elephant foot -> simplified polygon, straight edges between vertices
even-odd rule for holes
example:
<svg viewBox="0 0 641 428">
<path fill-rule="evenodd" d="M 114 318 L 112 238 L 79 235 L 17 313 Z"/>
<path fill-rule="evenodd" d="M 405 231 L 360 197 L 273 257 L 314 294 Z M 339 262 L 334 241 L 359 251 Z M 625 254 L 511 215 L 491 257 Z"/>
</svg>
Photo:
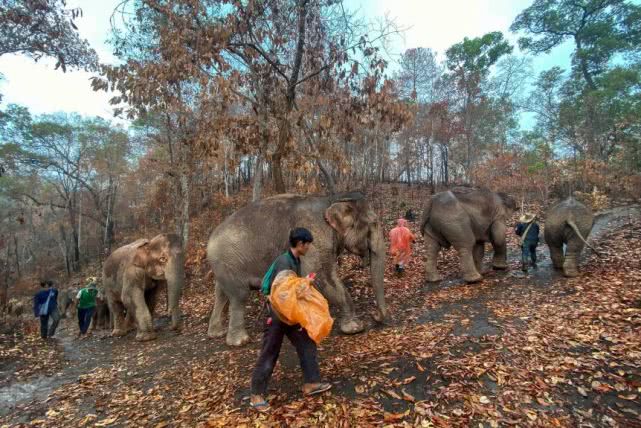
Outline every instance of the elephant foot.
<svg viewBox="0 0 641 428">
<path fill-rule="evenodd" d="M 236 332 L 234 335 L 231 331 L 227 334 L 226 341 L 227 345 L 236 347 L 241 346 L 245 344 L 249 341 L 249 337 L 245 330 Z"/>
<path fill-rule="evenodd" d="M 508 269 L 508 265 L 506 262 L 502 261 L 495 261 L 497 262 L 493 262 L 492 266 L 494 270 L 506 270 Z"/>
<path fill-rule="evenodd" d="M 483 277 L 479 273 L 475 273 L 477 274 L 464 275 L 464 278 L 465 282 L 470 283 L 475 283 L 481 281 Z"/>
<path fill-rule="evenodd" d="M 384 312 L 379 309 L 381 308 L 377 308 L 377 310 L 373 312 L 372 313 L 371 315 L 374 320 L 378 323 L 383 323 L 387 317 L 388 316 L 388 312 L 387 310 Z"/>
<path fill-rule="evenodd" d="M 355 318 L 354 318 L 341 322 L 340 329 L 342 333 L 347 334 L 354 334 L 362 332 L 364 330 L 364 326 L 362 322 Z"/>
<path fill-rule="evenodd" d="M 563 274 L 565 277 L 569 277 L 571 278 L 579 276 L 579 275 L 578 271 L 574 270 L 569 270 L 565 269 L 564 271 L 563 269 Z"/>
<path fill-rule="evenodd" d="M 211 328 L 209 328 L 207 333 L 208 337 L 213 338 L 217 338 L 222 337 L 226 335 L 227 331 L 222 325 Z"/>
<path fill-rule="evenodd" d="M 111 336 L 114 337 L 121 337 L 126 335 L 128 331 L 120 329 L 116 329 L 112 331 Z"/>
<path fill-rule="evenodd" d="M 428 273 L 426 279 L 427 282 L 432 283 L 437 283 L 442 281 L 442 276 L 437 273 Z"/>
<path fill-rule="evenodd" d="M 153 332 L 138 332 L 136 336 L 136 340 L 141 342 L 153 340 L 157 338 L 157 334 L 156 333 L 152 331 Z"/>
</svg>

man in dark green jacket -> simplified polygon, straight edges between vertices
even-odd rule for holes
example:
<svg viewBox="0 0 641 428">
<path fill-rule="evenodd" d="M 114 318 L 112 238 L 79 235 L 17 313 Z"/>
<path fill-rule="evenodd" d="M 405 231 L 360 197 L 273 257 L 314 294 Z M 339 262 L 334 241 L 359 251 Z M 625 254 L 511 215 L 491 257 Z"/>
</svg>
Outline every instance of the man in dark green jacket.
<svg viewBox="0 0 641 428">
<path fill-rule="evenodd" d="M 320 382 L 320 372 L 317 359 L 317 348 L 315 343 L 300 325 L 291 326 L 282 322 L 268 304 L 268 308 L 263 340 L 262 349 L 251 380 L 251 389 L 250 406 L 259 412 L 269 411 L 269 405 L 265 399 L 268 383 L 278 358 L 283 339 L 285 334 L 296 349 L 299 357 L 304 379 L 303 394 L 312 395 L 324 392 L 331 388 L 331 384 Z M 306 254 L 311 246 L 313 239 L 311 232 L 304 228 L 296 228 L 291 231 L 289 237 L 290 249 L 275 260 L 266 274 L 261 289 L 264 294 L 269 295 L 273 281 L 280 271 L 290 270 L 301 276 L 301 263 L 300 258 Z"/>
</svg>

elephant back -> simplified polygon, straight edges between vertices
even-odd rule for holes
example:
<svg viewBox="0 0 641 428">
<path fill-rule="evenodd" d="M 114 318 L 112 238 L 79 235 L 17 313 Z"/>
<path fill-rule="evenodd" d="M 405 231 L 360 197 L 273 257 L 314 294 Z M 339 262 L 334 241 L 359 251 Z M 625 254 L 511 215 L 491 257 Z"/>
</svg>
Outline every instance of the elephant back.
<svg viewBox="0 0 641 428">
<path fill-rule="evenodd" d="M 568 222 L 573 222 L 586 240 L 591 231 L 594 217 L 591 209 L 582 203 L 571 197 L 569 197 L 551 207 L 546 213 L 544 234 L 547 245 L 560 245 L 566 242 L 574 233 Z"/>
</svg>

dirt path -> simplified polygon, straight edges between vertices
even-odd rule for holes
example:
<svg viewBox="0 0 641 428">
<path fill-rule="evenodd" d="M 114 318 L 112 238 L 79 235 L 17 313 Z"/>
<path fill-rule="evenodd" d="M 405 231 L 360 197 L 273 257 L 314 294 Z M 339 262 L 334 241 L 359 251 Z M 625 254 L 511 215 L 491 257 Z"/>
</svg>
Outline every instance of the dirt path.
<svg viewBox="0 0 641 428">
<path fill-rule="evenodd" d="M 596 369 L 614 373 L 628 370 L 624 358 L 609 368 L 592 361 L 592 353 L 598 349 L 580 341 L 570 345 L 544 322 L 554 315 L 554 299 L 573 299 L 581 280 L 567 280 L 552 270 L 546 247 L 542 244 L 539 248 L 539 268 L 524 275 L 519 270 L 519 255 L 511 246 L 509 254 L 510 271 L 504 272 L 487 271 L 483 283 L 468 285 L 456 278 L 457 272 L 449 271 L 442 284 L 418 287 L 411 281 L 422 283 L 422 261 L 418 253 L 410 266 L 413 277 L 396 278 L 388 272 L 390 287 L 406 294 L 387 291 L 395 316 L 386 328 L 377 327 L 370 321 L 368 333 L 351 337 L 332 335 L 321 349 L 324 372 L 330 374 L 334 387 L 331 397 L 355 409 L 368 408 L 375 414 L 386 412 L 399 420 L 406 414 L 427 415 L 434 420 L 446 411 L 453 418 L 476 422 L 487 421 L 478 406 L 497 406 L 483 412 L 506 414 L 500 406 L 508 384 L 508 394 L 524 394 L 525 421 L 550 416 L 571 424 L 581 418 L 575 411 L 599 414 L 584 417 L 604 423 L 611 417 L 602 407 L 609 403 L 633 414 L 641 412 L 638 402 L 617 398 L 617 391 L 603 398 L 567 379 L 574 369 L 588 367 L 586 363 L 575 367 L 563 359 L 556 363 L 551 355 L 522 354 L 528 347 L 555 350 L 564 358 L 583 362 L 587 357 Z M 103 331 L 84 341 L 73 340 L 76 328 L 72 320 L 66 320 L 61 327 L 58 341 L 64 351 L 65 365 L 55 376 L 35 378 L 0 388 L 0 417 L 17 424 L 44 420 L 60 421 L 52 403 L 68 410 L 70 421 L 87 423 L 104 417 L 119 425 L 124 419 L 108 418 L 114 408 L 130 421 L 135 412 L 127 414 L 127 409 L 157 397 L 163 397 L 162 406 L 147 409 L 139 425 L 158 424 L 167 414 L 177 418 L 190 416 L 202 422 L 213 413 L 235 415 L 246 406 L 247 382 L 259 343 L 260 334 L 254 334 L 248 347 L 230 349 L 221 341 L 206 338 L 207 316 L 211 301 L 198 302 L 203 309 L 184 316 L 185 327 L 179 335 L 167 329 L 168 317 L 157 319 L 158 341 L 137 344 L 132 337 L 112 339 Z M 271 402 L 292 406 L 299 401 L 297 357 L 291 346 L 286 344 L 275 377 Z M 598 215 L 590 240 L 594 243 L 611 230 L 623 227 L 641 216 L 641 208 L 635 206 L 609 210 Z M 358 274 L 353 274 L 352 292 L 360 314 L 371 308 L 371 290 L 360 285 Z M 571 366 L 549 378 L 539 372 L 540 367 L 553 364 L 563 367 L 566 363 Z M 248 330 L 257 332 L 255 304 L 249 304 Z M 634 386 L 641 375 L 641 370 L 633 367 L 625 381 Z M 549 395 L 539 396 L 520 385 L 535 386 Z M 461 401 L 462 394 L 473 392 L 475 397 Z M 123 393 L 131 403 L 117 403 Z M 484 401 L 491 399 L 499 400 L 489 405 Z M 574 414 L 571 419 L 563 419 L 565 414 Z M 200 401 L 198 411 L 191 406 Z M 223 397 L 234 397 L 225 403 Z"/>
</svg>

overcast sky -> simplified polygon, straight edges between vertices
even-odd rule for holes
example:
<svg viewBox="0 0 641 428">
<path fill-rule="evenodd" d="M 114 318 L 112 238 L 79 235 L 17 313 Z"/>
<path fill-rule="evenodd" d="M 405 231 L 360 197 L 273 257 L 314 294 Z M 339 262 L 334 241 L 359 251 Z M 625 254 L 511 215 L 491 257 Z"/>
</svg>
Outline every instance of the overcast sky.
<svg viewBox="0 0 641 428">
<path fill-rule="evenodd" d="M 396 49 L 398 53 L 407 48 L 428 47 L 442 54 L 450 46 L 461 41 L 466 37 L 477 37 L 492 31 L 501 31 L 515 44 L 518 37 L 509 33 L 509 27 L 518 13 L 531 4 L 533 0 L 347 0 L 350 9 L 358 8 L 369 17 L 389 15 L 402 27 L 408 29 Z M 0 58 L 0 71 L 5 77 L 0 83 L 0 91 L 3 95 L 3 106 L 9 103 L 25 105 L 35 114 L 50 113 L 58 111 L 75 112 L 85 115 L 111 117 L 112 111 L 108 103 L 109 94 L 93 92 L 89 85 L 90 73 L 75 71 L 62 72 L 54 69 L 55 60 L 45 60 L 35 63 L 29 58 L 12 55 L 5 55 Z M 76 22 L 82 36 L 87 38 L 104 62 L 112 61 L 111 49 L 106 43 L 110 26 L 110 18 L 118 0 L 76 0 L 67 2 L 70 7 L 81 6 L 85 15 Z M 536 73 L 557 64 L 567 69 L 570 63 L 571 44 L 555 49 L 551 54 L 534 58 L 533 66 Z"/>
</svg>

